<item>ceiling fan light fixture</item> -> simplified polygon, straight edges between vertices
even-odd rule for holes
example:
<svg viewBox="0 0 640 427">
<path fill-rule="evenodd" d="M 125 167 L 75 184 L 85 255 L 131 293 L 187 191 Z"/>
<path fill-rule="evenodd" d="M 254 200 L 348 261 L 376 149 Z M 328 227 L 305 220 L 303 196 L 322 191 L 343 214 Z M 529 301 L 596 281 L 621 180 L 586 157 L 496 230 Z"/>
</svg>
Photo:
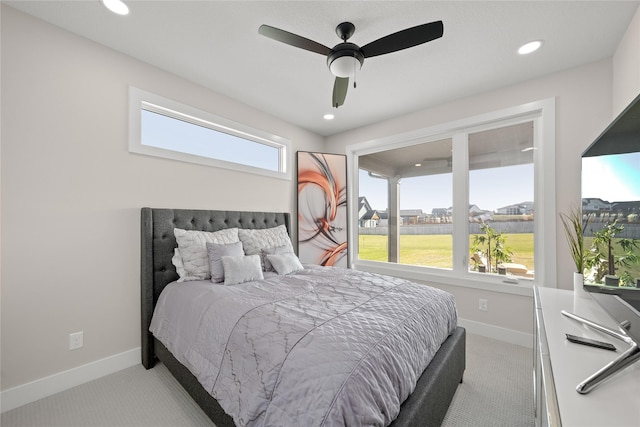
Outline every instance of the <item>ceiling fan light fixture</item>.
<svg viewBox="0 0 640 427">
<path fill-rule="evenodd" d="M 121 0 L 101 0 L 104 6 L 112 12 L 121 15 L 126 15 L 129 13 L 129 9 L 127 5 Z"/>
<path fill-rule="evenodd" d="M 330 113 L 328 113 L 323 116 L 323 118 L 326 120 L 333 120 L 335 117 L 335 115 Z"/>
<path fill-rule="evenodd" d="M 364 60 L 364 56 L 356 45 L 345 42 L 334 47 L 331 54 L 328 56 L 327 60 L 330 70 L 334 76 L 344 78 L 353 77 L 356 71 L 362 67 Z"/>
<path fill-rule="evenodd" d="M 344 56 L 337 58 L 331 63 L 329 67 L 333 75 L 337 77 L 353 77 L 355 70 L 357 66 L 357 61 L 354 57 L 348 56 Z"/>
<path fill-rule="evenodd" d="M 527 43 L 523 45 L 518 49 L 518 53 L 521 55 L 525 55 L 533 52 L 539 49 L 542 45 L 542 41 L 540 40 L 536 40 Z"/>
</svg>

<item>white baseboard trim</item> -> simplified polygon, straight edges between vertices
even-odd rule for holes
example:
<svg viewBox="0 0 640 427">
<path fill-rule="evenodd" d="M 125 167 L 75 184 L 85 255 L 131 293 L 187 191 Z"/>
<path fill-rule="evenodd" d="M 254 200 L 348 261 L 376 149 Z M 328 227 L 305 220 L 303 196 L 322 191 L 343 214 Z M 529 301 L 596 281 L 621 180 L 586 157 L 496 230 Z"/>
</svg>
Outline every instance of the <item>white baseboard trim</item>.
<svg viewBox="0 0 640 427">
<path fill-rule="evenodd" d="M 466 329 L 470 333 L 479 335 L 513 344 L 531 348 L 533 348 L 533 335 L 527 333 L 509 329 L 498 326 L 460 318 L 458 320 L 458 324 Z"/>
<path fill-rule="evenodd" d="M 99 360 L 21 385 L 1 392 L 0 397 L 1 413 L 71 388 L 141 363 L 141 347 L 134 349 Z"/>
<path fill-rule="evenodd" d="M 141 348 L 134 349 L 93 362 L 0 392 L 0 398 L 1 412 L 5 412 L 57 393 L 141 363 Z M 471 333 L 526 347 L 532 348 L 534 337 L 530 334 L 480 322 L 459 318 L 457 323 Z"/>
</svg>

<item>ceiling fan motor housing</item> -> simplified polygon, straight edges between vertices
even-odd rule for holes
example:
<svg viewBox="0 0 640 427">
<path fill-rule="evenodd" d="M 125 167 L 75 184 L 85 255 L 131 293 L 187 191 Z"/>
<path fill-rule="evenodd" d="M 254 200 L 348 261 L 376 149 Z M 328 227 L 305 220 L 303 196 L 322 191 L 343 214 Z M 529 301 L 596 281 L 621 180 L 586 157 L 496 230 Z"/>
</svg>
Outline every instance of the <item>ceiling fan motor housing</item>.
<svg viewBox="0 0 640 427">
<path fill-rule="evenodd" d="M 362 67 L 364 60 L 364 56 L 357 45 L 348 42 L 344 42 L 337 45 L 333 48 L 331 53 L 327 56 L 327 63 L 331 71 L 335 76 L 344 78 L 353 76 L 354 74 L 356 61 L 360 63 L 358 68 Z"/>
</svg>

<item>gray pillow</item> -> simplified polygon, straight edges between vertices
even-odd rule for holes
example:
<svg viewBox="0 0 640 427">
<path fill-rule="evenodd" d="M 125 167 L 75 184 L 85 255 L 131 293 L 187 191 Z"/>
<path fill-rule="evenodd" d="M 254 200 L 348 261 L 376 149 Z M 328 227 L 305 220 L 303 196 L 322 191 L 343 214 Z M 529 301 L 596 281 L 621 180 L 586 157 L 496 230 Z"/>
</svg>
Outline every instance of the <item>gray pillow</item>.
<svg viewBox="0 0 640 427">
<path fill-rule="evenodd" d="M 233 285 L 249 281 L 260 280 L 264 279 L 263 275 L 259 255 L 255 254 L 254 255 L 242 256 L 222 256 L 221 259 L 223 265 L 225 278 L 223 283 L 226 285 Z"/>
<path fill-rule="evenodd" d="M 297 256 L 293 253 L 284 253 L 286 254 L 271 255 L 267 255 L 268 260 L 271 262 L 274 268 L 279 275 L 283 275 L 302 270 L 304 269 Z"/>
<path fill-rule="evenodd" d="M 282 254 L 289 253 L 293 253 L 293 249 L 291 245 L 284 245 L 282 246 L 273 247 L 267 248 L 263 248 L 261 251 L 261 260 L 264 271 L 274 271 L 273 267 L 270 261 L 268 260 L 267 255 Z"/>
<path fill-rule="evenodd" d="M 214 283 L 218 283 L 223 282 L 225 278 L 223 265 L 221 258 L 224 256 L 243 256 L 244 254 L 243 247 L 241 242 L 226 244 L 220 244 L 207 242 L 206 245 L 211 273 L 211 281 Z"/>
</svg>

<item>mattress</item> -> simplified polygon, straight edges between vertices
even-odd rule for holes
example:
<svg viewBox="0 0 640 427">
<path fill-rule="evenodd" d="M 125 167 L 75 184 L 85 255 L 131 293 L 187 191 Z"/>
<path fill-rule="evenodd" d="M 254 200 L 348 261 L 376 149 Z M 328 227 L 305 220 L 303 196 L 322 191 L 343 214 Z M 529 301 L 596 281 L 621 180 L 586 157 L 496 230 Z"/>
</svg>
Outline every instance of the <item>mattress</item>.
<svg viewBox="0 0 640 427">
<path fill-rule="evenodd" d="M 401 404 L 411 393 L 419 376 L 458 323 L 453 295 L 440 290 L 401 279 L 348 269 L 308 266 L 302 271 L 284 276 L 266 274 L 264 280 L 226 286 L 199 281 L 168 284 L 158 299 L 151 324 L 150 330 L 217 400 L 238 426 L 324 426 L 357 425 L 386 426 L 397 417 Z"/>
</svg>

